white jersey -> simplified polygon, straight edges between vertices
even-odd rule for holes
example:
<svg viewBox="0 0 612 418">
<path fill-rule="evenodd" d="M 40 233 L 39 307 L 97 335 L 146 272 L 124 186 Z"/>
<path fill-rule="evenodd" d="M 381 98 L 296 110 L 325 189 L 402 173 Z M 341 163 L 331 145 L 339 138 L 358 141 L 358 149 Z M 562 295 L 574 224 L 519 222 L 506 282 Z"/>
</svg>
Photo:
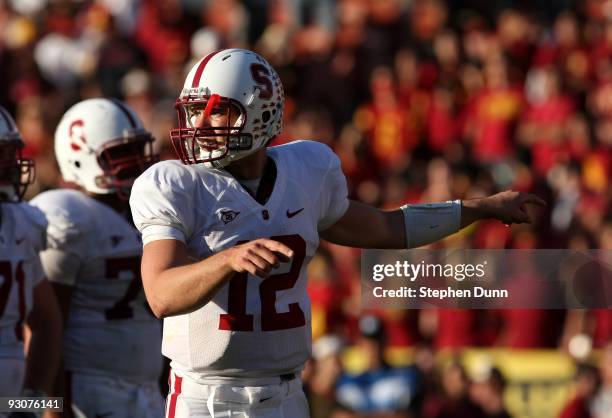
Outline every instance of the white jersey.
<svg viewBox="0 0 612 418">
<path fill-rule="evenodd" d="M 127 220 L 111 208 L 80 192 L 72 190 L 52 190 L 39 195 L 30 202 L 45 212 L 49 221 L 47 234 L 48 248 L 41 256 L 43 267 L 50 281 L 73 287 L 70 309 L 64 332 L 63 351 L 65 368 L 70 371 L 123 378 L 132 381 L 148 381 L 157 379 L 161 374 L 162 360 L 156 349 L 161 343 L 161 327 L 159 321 L 152 315 L 145 300 L 140 273 L 140 264 L 142 251 L 139 233 Z"/>
<path fill-rule="evenodd" d="M 47 224 L 43 213 L 37 209 L 25 203 L 7 203 L 0 205 L 1 218 L 0 229 L 0 358 L 24 359 L 23 346 L 23 324 L 32 308 L 33 296 L 33 289 L 40 283 L 44 276 L 38 254 L 45 247 L 45 231 Z"/>
<path fill-rule="evenodd" d="M 268 154 L 275 162 L 277 173 L 273 190 L 265 204 L 259 204 L 227 171 L 204 168 L 200 165 L 186 166 L 177 161 L 166 161 L 154 165 L 138 178 L 133 188 L 130 202 L 135 223 L 143 235 L 143 244 L 160 239 L 175 239 L 185 242 L 192 256 L 201 259 L 245 241 L 268 238 L 282 242 L 294 250 L 293 261 L 281 264 L 266 280 L 238 273 L 220 289 L 209 303 L 192 313 L 164 318 L 163 354 L 172 360 L 172 368 L 180 374 L 188 374 L 196 380 L 209 380 L 228 378 L 254 378 L 276 376 L 300 370 L 310 354 L 311 338 L 311 310 L 307 290 L 306 268 L 319 244 L 319 231 L 331 226 L 344 214 L 348 206 L 346 182 L 337 157 L 327 146 L 313 141 L 297 141 L 292 143 L 268 149 Z"/>
</svg>

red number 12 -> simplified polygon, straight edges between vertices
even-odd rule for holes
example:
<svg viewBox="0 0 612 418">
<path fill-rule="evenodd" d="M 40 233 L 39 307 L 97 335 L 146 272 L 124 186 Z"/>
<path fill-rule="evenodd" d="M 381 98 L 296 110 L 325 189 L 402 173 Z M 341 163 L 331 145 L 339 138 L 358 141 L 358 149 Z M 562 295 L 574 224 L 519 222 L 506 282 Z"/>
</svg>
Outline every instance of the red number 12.
<svg viewBox="0 0 612 418">
<path fill-rule="evenodd" d="M 276 292 L 293 288 L 298 280 L 300 271 L 306 254 L 306 243 L 300 235 L 294 235 L 274 236 L 270 238 L 286 245 L 295 252 L 289 272 L 271 275 L 260 283 L 259 290 L 261 305 L 261 331 L 270 331 L 296 328 L 305 325 L 305 316 L 298 303 L 289 303 L 289 312 L 278 313 L 275 308 L 276 298 Z M 230 280 L 228 291 L 228 313 L 220 315 L 219 324 L 219 330 L 240 331 L 253 331 L 253 314 L 246 314 L 247 284 L 247 272 L 234 275 Z"/>
</svg>

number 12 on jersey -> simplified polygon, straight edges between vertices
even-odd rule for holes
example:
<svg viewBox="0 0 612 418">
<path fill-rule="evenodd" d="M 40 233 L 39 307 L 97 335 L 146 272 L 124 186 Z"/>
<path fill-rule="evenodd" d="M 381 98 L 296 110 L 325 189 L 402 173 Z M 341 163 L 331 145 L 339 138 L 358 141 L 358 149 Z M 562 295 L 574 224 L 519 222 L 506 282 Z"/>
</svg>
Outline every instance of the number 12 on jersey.
<svg viewBox="0 0 612 418">
<path fill-rule="evenodd" d="M 280 242 L 293 250 L 294 254 L 290 269 L 287 273 L 272 274 L 262 281 L 259 287 L 259 293 L 261 304 L 261 331 L 267 331 L 283 330 L 305 326 L 305 316 L 298 303 L 290 303 L 288 312 L 276 312 L 276 292 L 293 288 L 297 282 L 306 253 L 306 243 L 300 235 L 294 234 L 292 235 L 274 236 L 269 239 Z M 254 316 L 246 312 L 248 273 L 237 273 L 229 280 L 227 314 L 220 314 L 219 325 L 219 330 L 238 331 L 253 331 L 254 321 Z"/>
</svg>

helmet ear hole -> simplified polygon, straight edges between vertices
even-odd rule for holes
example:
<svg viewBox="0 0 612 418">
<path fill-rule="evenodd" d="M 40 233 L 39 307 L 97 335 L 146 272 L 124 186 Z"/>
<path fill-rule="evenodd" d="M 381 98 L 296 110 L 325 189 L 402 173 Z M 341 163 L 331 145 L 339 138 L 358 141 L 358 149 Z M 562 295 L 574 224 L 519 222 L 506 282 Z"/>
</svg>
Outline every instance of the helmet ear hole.
<svg viewBox="0 0 612 418">
<path fill-rule="evenodd" d="M 262 119 L 264 123 L 267 123 L 270 119 L 271 116 L 269 110 L 268 112 L 267 110 L 262 113 Z"/>
<path fill-rule="evenodd" d="M 76 168 L 80 168 L 81 166 L 81 165 L 80 161 L 74 161 L 74 164 Z"/>
</svg>

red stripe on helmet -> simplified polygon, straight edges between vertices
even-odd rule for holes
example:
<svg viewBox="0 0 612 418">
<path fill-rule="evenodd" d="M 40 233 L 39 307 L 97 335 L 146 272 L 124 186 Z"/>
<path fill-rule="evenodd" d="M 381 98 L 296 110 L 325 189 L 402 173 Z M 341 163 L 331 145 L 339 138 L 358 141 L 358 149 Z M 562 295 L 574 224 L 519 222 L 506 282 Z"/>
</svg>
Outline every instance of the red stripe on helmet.
<svg viewBox="0 0 612 418">
<path fill-rule="evenodd" d="M 199 86 L 199 83 L 203 72 L 205 68 L 208 63 L 212 58 L 214 56 L 222 50 L 218 50 L 209 54 L 202 60 L 197 69 L 192 83 L 192 88 L 195 88 Z"/>
</svg>

